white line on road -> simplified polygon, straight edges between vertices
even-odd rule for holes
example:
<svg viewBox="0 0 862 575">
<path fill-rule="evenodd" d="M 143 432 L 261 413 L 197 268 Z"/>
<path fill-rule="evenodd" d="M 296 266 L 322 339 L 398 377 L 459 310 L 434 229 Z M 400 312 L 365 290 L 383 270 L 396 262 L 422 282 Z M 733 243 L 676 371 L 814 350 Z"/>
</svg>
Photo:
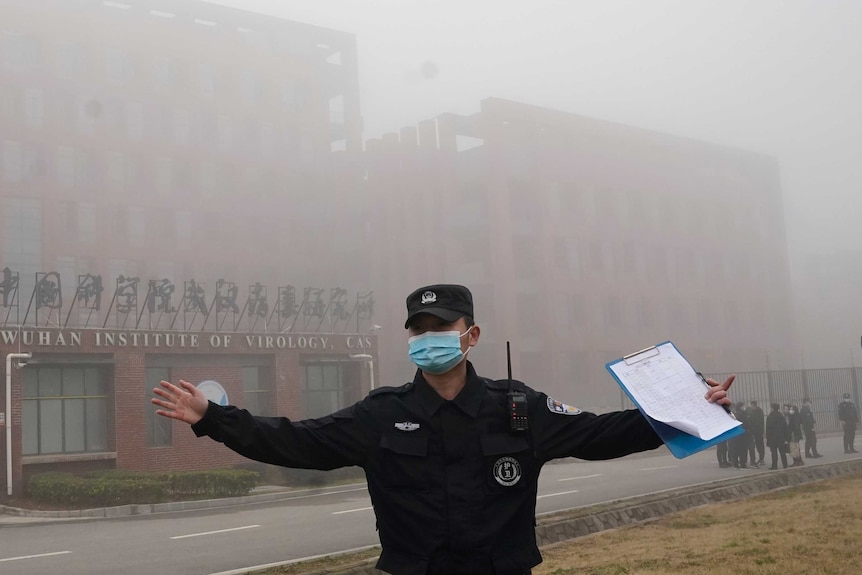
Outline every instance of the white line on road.
<svg viewBox="0 0 862 575">
<path fill-rule="evenodd" d="M 363 511 L 371 510 L 374 508 L 372 507 L 366 507 L 362 508 L 347 510 L 335 512 L 331 513 L 334 515 L 344 514 L 349 513 Z"/>
<path fill-rule="evenodd" d="M 668 469 L 676 468 L 679 466 L 675 465 L 670 465 L 672 466 L 666 466 L 647 468 L 643 468 L 639 470 L 641 471 L 657 470 Z"/>
<path fill-rule="evenodd" d="M 191 534 L 171 537 L 170 539 L 174 540 L 195 537 L 223 533 L 256 528 L 260 527 L 260 525 L 251 525 L 247 526 L 233 528 L 214 531 Z"/>
<path fill-rule="evenodd" d="M 39 558 L 53 556 L 62 555 L 71 553 L 71 551 L 62 551 L 60 552 L 56 552 L 34 555 L 15 557 L 0 559 L 0 562 L 6 562 L 20 560 Z"/>
<path fill-rule="evenodd" d="M 557 481 L 559 482 L 570 481 L 581 479 L 585 479 L 589 478 L 600 477 L 603 475 L 601 474 L 594 474 L 592 475 L 591 475 L 576 477 L 558 479 Z"/>
<path fill-rule="evenodd" d="M 555 493 L 543 495 L 538 496 L 537 499 L 540 499 L 555 496 L 571 494 L 580 492 L 577 490 L 574 490 L 570 491 L 563 492 L 557 493 Z"/>
</svg>

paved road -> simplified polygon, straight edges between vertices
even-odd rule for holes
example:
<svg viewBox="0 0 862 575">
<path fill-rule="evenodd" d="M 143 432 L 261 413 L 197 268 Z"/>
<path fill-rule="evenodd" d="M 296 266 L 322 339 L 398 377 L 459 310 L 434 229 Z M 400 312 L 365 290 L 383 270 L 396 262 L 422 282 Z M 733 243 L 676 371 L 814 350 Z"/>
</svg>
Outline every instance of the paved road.
<svg viewBox="0 0 862 575">
<path fill-rule="evenodd" d="M 0 573 L 67 575 L 151 575 L 155 573 L 206 575 L 248 567 L 297 559 L 376 544 L 377 540 L 369 498 L 364 485 L 350 485 L 322 490 L 293 492 L 282 501 L 203 511 L 109 519 L 0 527 Z M 718 469 L 712 450 L 679 461 L 663 450 L 606 462 L 561 461 L 546 466 L 541 479 L 537 507 L 540 514 L 747 474 L 767 472 L 762 470 Z M 819 443 L 824 459 L 810 460 L 808 464 L 828 463 L 851 457 L 843 454 L 839 437 L 824 437 Z"/>
</svg>

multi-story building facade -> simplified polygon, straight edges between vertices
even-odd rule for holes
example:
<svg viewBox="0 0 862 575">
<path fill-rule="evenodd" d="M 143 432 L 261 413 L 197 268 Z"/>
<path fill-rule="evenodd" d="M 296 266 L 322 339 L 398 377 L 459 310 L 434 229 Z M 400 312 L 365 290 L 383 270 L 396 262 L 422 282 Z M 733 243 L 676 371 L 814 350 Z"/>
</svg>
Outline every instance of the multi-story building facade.
<svg viewBox="0 0 862 575">
<path fill-rule="evenodd" d="M 355 178 L 361 140 L 355 39 L 352 35 L 192 0 L 0 0 L 0 268 L 3 268 L 0 353 L 32 352 L 26 366 L 11 372 L 11 402 L 1 402 L 2 470 L 11 471 L 16 487 L 31 471 L 109 466 L 144 469 L 214 465 L 234 461 L 227 452 L 199 459 L 170 423 L 154 416 L 147 392 L 160 377 L 185 378 L 223 392 L 230 400 L 268 414 L 318 415 L 356 399 L 372 385 L 375 336 L 365 334 L 370 313 L 355 312 L 360 293 L 368 293 L 355 237 L 364 228 L 360 217 L 337 224 L 327 218 L 335 204 L 352 211 L 359 200 L 340 191 Z"/>
<path fill-rule="evenodd" d="M 380 211 L 373 251 L 375 286 L 383 329 L 381 380 L 398 382 L 412 371 L 405 355 L 388 353 L 405 346 L 399 320 L 403 315 L 403 296 L 425 283 L 452 282 L 467 284 L 474 292 L 477 323 L 484 329 L 481 343 L 469 355 L 489 377 L 505 377 L 505 341 L 512 341 L 514 375 L 577 406 L 602 411 L 620 407 L 620 392 L 604 368 L 606 362 L 669 338 L 703 372 L 744 371 L 798 367 L 778 162 L 758 154 L 497 99 L 487 99 L 473 116 L 445 115 L 368 143 L 369 185 Z"/>
</svg>

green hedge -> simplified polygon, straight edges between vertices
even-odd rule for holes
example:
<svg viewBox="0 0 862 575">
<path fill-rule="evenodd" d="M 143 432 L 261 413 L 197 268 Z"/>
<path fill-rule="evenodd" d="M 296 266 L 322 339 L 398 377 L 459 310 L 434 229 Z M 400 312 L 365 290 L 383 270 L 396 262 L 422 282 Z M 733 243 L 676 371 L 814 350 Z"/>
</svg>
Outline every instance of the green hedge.
<svg viewBox="0 0 862 575">
<path fill-rule="evenodd" d="M 91 472 L 81 476 L 56 472 L 34 475 L 28 482 L 27 493 L 30 498 L 43 503 L 68 506 L 87 507 L 110 506 L 138 503 L 157 503 L 187 499 L 200 499 L 241 496 L 246 495 L 257 485 L 259 474 L 250 471 L 227 469 L 187 472 L 135 472 L 120 470 L 110 470 Z"/>
</svg>

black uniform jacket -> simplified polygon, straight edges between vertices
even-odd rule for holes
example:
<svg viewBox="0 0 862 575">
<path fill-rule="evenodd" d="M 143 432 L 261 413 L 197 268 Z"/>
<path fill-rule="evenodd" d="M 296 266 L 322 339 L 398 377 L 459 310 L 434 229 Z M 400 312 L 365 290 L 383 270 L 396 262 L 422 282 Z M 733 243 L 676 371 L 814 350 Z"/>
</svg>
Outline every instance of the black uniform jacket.
<svg viewBox="0 0 862 575">
<path fill-rule="evenodd" d="M 377 568 L 395 575 L 456 574 L 521 574 L 541 562 L 534 529 L 537 483 L 541 466 L 551 459 L 571 456 L 591 460 L 609 459 L 658 447 L 662 442 L 638 410 L 597 415 L 572 408 L 524 386 L 528 401 L 529 431 L 516 433 L 509 430 L 507 403 L 508 384 L 478 377 L 469 361 L 466 387 L 450 402 L 435 393 L 418 370 L 413 382 L 403 386 L 375 389 L 363 401 L 323 418 L 294 422 L 284 418 L 254 417 L 244 410 L 210 403 L 204 418 L 192 427 L 197 436 L 207 435 L 248 458 L 276 465 L 324 470 L 353 465 L 364 468 L 383 550 Z"/>
</svg>

